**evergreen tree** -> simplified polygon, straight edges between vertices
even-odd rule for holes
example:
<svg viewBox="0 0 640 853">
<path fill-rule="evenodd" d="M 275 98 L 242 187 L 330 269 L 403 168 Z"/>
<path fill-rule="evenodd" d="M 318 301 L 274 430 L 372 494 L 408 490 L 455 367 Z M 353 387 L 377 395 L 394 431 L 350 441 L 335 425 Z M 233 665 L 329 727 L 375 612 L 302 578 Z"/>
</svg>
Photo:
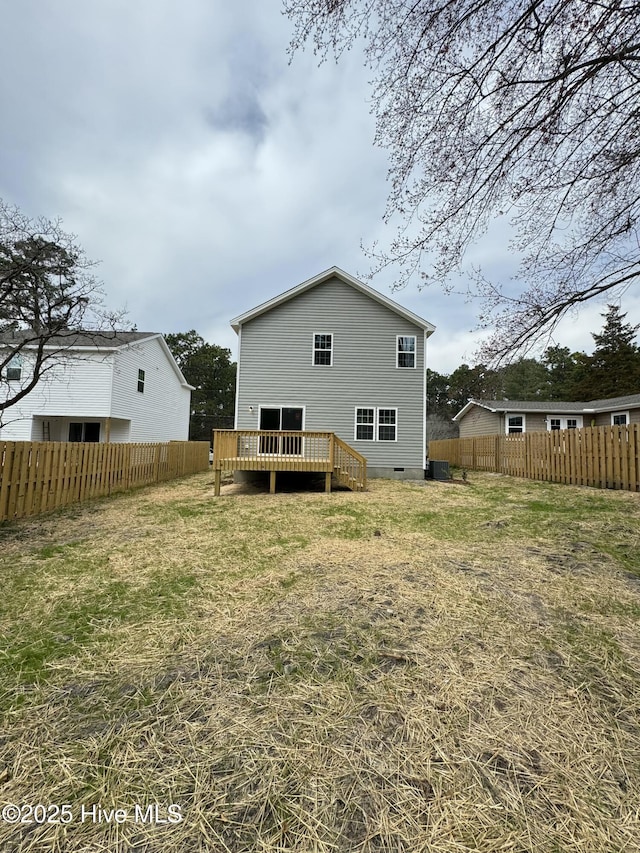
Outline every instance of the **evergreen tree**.
<svg viewBox="0 0 640 853">
<path fill-rule="evenodd" d="M 471 398 L 478 399 L 499 399 L 503 396 L 502 391 L 502 379 L 500 373 L 488 368 L 482 364 L 472 367 L 462 363 L 449 377 L 449 396 L 453 409 L 453 415 L 461 410 Z"/>
<path fill-rule="evenodd" d="M 428 415 L 436 415 L 444 417 L 451 417 L 456 413 L 451 411 L 451 406 L 449 398 L 449 377 L 427 368 L 427 377 L 426 381 L 427 393 L 427 411 Z"/>
<path fill-rule="evenodd" d="M 547 372 L 548 394 L 547 398 L 551 400 L 570 401 L 580 401 L 580 387 L 588 373 L 588 358 L 584 353 L 578 352 L 572 353 L 569 348 L 556 345 L 546 349 L 541 361 Z"/>
<path fill-rule="evenodd" d="M 595 343 L 595 349 L 592 356 L 588 358 L 588 373 L 580 383 L 578 389 L 581 400 L 600 399 L 640 393 L 640 348 L 635 342 L 640 324 L 634 326 L 624 322 L 627 315 L 622 313 L 616 305 L 608 305 L 606 314 L 601 315 L 606 319 L 601 334 L 592 333 Z"/>
<path fill-rule="evenodd" d="M 537 360 L 530 358 L 522 358 L 502 368 L 503 394 L 506 399 L 519 400 L 547 400 L 549 395 L 548 380 L 548 373 L 546 367 Z"/>
<path fill-rule="evenodd" d="M 218 428 L 232 428 L 234 415 L 236 364 L 230 360 L 231 350 L 207 343 L 194 329 L 186 333 L 172 334 L 165 335 L 165 339 L 187 382 L 195 387 L 191 399 L 191 412 L 189 436 L 191 440 L 211 440 L 212 430 Z"/>
</svg>

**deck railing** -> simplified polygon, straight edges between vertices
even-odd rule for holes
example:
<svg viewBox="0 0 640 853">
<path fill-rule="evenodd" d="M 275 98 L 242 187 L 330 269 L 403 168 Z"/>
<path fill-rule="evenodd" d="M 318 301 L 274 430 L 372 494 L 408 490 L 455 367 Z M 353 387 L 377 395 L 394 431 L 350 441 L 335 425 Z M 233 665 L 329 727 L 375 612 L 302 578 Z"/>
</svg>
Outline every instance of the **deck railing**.
<svg viewBox="0 0 640 853">
<path fill-rule="evenodd" d="M 366 461 L 364 457 L 332 433 L 323 431 L 251 430 L 213 430 L 213 464 L 215 479 L 215 493 L 219 495 L 221 471 L 269 471 L 271 475 L 271 492 L 275 491 L 275 473 L 279 471 L 300 472 L 324 472 L 326 476 L 326 487 L 329 492 L 331 476 L 335 474 L 341 484 L 358 491 L 366 487 Z"/>
</svg>

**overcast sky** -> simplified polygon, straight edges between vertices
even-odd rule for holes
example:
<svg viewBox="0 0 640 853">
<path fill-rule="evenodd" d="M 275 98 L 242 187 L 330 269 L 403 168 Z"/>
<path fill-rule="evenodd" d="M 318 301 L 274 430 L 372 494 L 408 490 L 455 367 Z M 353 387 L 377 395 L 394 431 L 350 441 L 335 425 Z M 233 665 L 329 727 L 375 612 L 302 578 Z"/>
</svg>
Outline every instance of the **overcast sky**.
<svg viewBox="0 0 640 853">
<path fill-rule="evenodd" d="M 371 268 L 360 247 L 391 238 L 382 222 L 388 186 L 386 154 L 373 147 L 374 123 L 369 113 L 367 73 L 356 50 L 338 64 L 318 65 L 310 50 L 288 63 L 287 48 L 292 29 L 277 0 L 29 0 L 3 4 L 3 45 L 0 54 L 0 113 L 3 125 L 0 170 L 0 196 L 31 216 L 60 217 L 92 259 L 101 261 L 99 271 L 110 308 L 127 307 L 127 323 L 143 331 L 179 332 L 196 329 L 207 341 L 238 350 L 229 319 L 334 265 L 362 278 Z M 464 361 L 471 363 L 479 341 L 474 329 L 476 308 L 461 295 L 412 288 L 392 294 L 393 270 L 369 283 L 438 327 L 430 342 L 429 366 L 448 374 Z M 556 341 L 573 349 L 593 350 L 590 332 L 601 329 L 603 305 L 595 303 L 563 324 Z M 475 253 L 489 275 L 507 282 L 514 263 L 497 225 Z M 629 321 L 640 322 L 640 299 L 623 301 Z"/>
</svg>

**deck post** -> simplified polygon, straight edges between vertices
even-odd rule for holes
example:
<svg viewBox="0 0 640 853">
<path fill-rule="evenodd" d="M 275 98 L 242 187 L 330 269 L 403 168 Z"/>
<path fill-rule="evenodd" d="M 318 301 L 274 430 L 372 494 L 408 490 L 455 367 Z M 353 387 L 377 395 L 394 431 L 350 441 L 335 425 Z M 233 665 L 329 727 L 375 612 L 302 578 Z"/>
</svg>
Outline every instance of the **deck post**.
<svg viewBox="0 0 640 853">
<path fill-rule="evenodd" d="M 276 488 L 276 471 L 271 469 L 270 474 L 270 494 L 275 494 Z"/>
<path fill-rule="evenodd" d="M 329 471 L 325 473 L 325 492 L 330 494 L 331 490 L 331 485 L 332 473 L 333 472 Z"/>
<path fill-rule="evenodd" d="M 220 496 L 221 476 L 221 469 L 215 469 L 214 476 L 214 496 Z"/>
</svg>

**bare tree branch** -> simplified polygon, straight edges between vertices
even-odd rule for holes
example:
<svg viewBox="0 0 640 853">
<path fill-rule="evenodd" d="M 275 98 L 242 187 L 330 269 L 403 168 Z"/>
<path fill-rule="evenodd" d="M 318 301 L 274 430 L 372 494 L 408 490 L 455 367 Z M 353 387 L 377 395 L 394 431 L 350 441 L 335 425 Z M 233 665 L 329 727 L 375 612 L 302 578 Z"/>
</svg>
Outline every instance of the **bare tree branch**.
<svg viewBox="0 0 640 853">
<path fill-rule="evenodd" d="M 509 216 L 513 250 L 521 259 L 519 275 L 508 287 L 480 287 L 478 293 L 487 297 L 482 316 L 501 330 L 483 352 L 484 359 L 505 357 L 533 344 L 548 333 L 568 309 L 601 294 L 635 285 L 640 277 L 640 137 L 640 2 L 636 0 L 429 0 L 284 0 L 284 10 L 294 22 L 292 54 L 311 41 L 322 60 L 341 53 L 362 39 L 367 63 L 373 71 L 373 110 L 376 120 L 375 143 L 389 151 L 390 190 L 385 221 L 404 219 L 387 248 L 370 247 L 375 273 L 390 266 L 398 271 L 398 288 L 417 278 L 419 287 L 434 281 L 448 286 L 466 268 L 468 252 L 500 214 Z"/>
<path fill-rule="evenodd" d="M 94 275 L 95 263 L 87 259 L 73 236 L 64 232 L 59 221 L 32 220 L 0 199 L 0 426 L 5 411 L 25 398 L 55 365 L 70 357 L 69 348 L 81 330 L 103 334 L 105 330 L 114 330 L 123 313 L 111 313 L 104 307 L 101 285 Z"/>
</svg>

